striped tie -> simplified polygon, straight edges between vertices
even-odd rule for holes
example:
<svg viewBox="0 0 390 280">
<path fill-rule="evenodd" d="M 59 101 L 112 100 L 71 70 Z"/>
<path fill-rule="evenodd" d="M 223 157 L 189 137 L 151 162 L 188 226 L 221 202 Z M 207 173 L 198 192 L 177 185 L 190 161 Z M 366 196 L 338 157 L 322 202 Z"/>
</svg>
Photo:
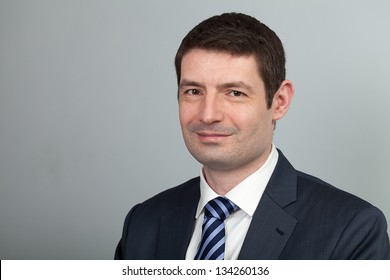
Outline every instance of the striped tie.
<svg viewBox="0 0 390 280">
<path fill-rule="evenodd" d="M 222 197 L 217 197 L 207 203 L 204 209 L 204 221 L 202 227 L 202 236 L 195 259 L 196 260 L 224 260 L 225 242 L 225 235 L 224 220 L 238 208 L 235 204 L 226 198 Z"/>
</svg>

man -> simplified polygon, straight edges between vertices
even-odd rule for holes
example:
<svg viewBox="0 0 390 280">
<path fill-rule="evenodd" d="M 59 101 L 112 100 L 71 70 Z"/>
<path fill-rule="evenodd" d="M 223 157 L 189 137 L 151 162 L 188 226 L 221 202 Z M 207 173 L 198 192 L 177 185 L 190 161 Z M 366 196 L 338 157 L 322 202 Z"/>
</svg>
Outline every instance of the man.
<svg viewBox="0 0 390 280">
<path fill-rule="evenodd" d="M 390 252 L 386 221 L 381 211 L 359 198 L 338 189 L 316 178 L 295 170 L 280 151 L 276 149 L 272 142 L 276 122 L 285 115 L 290 105 L 294 91 L 292 83 L 285 79 L 285 58 L 282 44 L 274 32 L 254 18 L 243 14 L 228 13 L 205 20 L 188 33 L 180 45 L 175 60 L 177 76 L 180 123 L 185 143 L 190 153 L 203 165 L 199 176 L 181 185 L 163 192 L 134 207 L 127 216 L 122 236 L 115 253 L 115 259 L 390 259 Z"/>
</svg>

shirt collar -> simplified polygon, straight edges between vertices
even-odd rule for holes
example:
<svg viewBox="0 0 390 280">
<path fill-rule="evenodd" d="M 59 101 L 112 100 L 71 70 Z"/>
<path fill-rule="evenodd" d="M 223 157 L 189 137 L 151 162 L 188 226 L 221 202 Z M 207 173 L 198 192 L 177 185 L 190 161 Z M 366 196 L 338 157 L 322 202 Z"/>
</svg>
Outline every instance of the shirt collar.
<svg viewBox="0 0 390 280">
<path fill-rule="evenodd" d="M 278 161 L 278 152 L 273 144 L 272 147 L 271 152 L 266 161 L 261 167 L 242 181 L 226 194 L 224 195 L 250 216 L 254 216 L 253 215 L 265 189 Z M 196 214 L 196 219 L 201 214 L 205 205 L 211 200 L 219 196 L 208 184 L 203 173 L 203 168 L 200 169 L 200 191 L 201 195 Z"/>
</svg>

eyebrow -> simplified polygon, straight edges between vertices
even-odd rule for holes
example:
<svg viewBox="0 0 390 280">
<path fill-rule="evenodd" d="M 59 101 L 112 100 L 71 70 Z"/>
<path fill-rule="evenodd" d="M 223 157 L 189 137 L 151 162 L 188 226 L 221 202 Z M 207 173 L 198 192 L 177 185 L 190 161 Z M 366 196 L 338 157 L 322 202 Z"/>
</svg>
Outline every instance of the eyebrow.
<svg viewBox="0 0 390 280">
<path fill-rule="evenodd" d="M 195 87 L 203 87 L 205 86 L 201 83 L 189 80 L 183 79 L 184 80 L 180 81 L 179 88 L 192 86 Z"/>
<path fill-rule="evenodd" d="M 251 91 L 252 87 L 246 83 L 242 81 L 237 81 L 235 82 L 229 82 L 218 85 L 217 87 L 222 89 L 227 88 L 243 88 Z"/>
<path fill-rule="evenodd" d="M 233 81 L 235 82 L 230 82 L 224 83 L 217 85 L 218 90 L 219 89 L 232 88 L 244 88 L 250 90 L 252 89 L 252 87 L 246 83 L 242 81 Z M 195 87 L 205 88 L 204 84 L 198 82 L 185 79 L 184 79 L 180 82 L 179 87 L 179 88 L 192 86 Z"/>
</svg>

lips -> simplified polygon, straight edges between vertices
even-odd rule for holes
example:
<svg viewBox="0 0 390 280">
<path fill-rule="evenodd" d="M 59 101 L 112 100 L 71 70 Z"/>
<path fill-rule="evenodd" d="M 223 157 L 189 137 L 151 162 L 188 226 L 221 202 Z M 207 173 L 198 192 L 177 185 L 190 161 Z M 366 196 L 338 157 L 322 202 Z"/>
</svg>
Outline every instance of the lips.
<svg viewBox="0 0 390 280">
<path fill-rule="evenodd" d="M 215 143 L 220 141 L 232 135 L 230 134 L 225 134 L 218 132 L 195 132 L 201 142 Z"/>
<path fill-rule="evenodd" d="M 225 134 L 214 132 L 196 132 L 197 135 L 204 137 L 223 137 L 230 136 L 230 134 Z"/>
</svg>

